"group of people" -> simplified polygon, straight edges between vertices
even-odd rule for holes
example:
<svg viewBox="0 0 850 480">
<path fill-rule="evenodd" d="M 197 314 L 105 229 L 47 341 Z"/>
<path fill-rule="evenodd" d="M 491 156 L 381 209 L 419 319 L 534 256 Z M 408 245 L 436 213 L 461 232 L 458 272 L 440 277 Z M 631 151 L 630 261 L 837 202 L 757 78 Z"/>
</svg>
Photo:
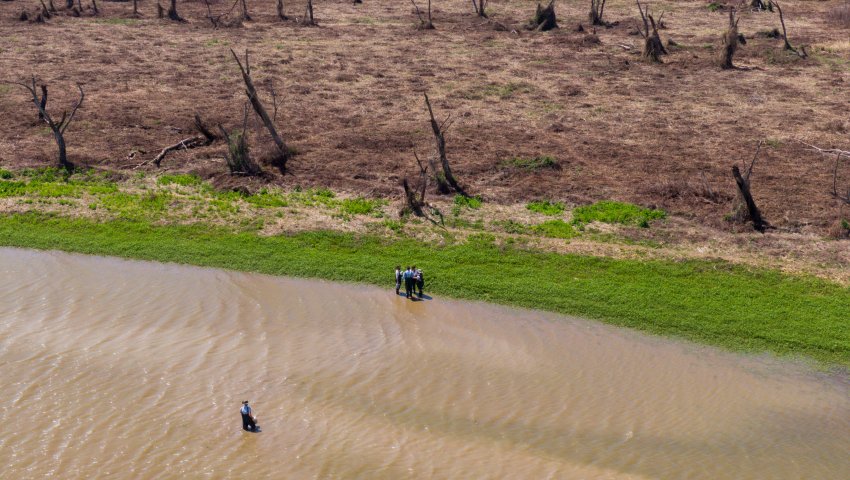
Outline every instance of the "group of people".
<svg viewBox="0 0 850 480">
<path fill-rule="evenodd" d="M 400 289 L 403 283 L 405 290 L 405 294 L 408 299 L 412 299 L 418 288 L 418 296 L 421 300 L 423 298 L 424 276 L 422 270 L 417 268 L 415 265 L 411 267 L 409 266 L 402 270 L 400 266 L 395 266 L 395 279 L 396 283 L 395 288 L 396 295 L 400 294 Z"/>
</svg>

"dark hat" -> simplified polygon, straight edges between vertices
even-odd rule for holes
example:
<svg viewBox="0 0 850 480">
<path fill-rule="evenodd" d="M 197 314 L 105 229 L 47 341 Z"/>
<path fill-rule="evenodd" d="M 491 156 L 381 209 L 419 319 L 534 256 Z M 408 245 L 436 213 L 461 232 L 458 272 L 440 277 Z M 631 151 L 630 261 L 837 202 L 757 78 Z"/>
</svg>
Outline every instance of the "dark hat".
<svg viewBox="0 0 850 480">
<path fill-rule="evenodd" d="M 246 400 L 241 403 L 246 404 L 250 403 Z"/>
</svg>

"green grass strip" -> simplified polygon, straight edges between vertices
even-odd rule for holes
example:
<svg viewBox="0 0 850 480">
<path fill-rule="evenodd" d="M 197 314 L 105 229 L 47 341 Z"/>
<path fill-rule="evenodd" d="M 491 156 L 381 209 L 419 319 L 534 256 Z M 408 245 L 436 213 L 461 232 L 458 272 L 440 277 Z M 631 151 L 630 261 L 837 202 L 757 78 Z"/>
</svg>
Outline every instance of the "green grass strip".
<svg viewBox="0 0 850 480">
<path fill-rule="evenodd" d="M 330 232 L 312 232 L 286 236 L 266 237 L 204 225 L 186 226 L 155 226 L 145 222 L 117 221 L 103 223 L 32 214 L 0 216 L 0 245 L 58 250 L 285 275 L 360 282 L 391 287 L 393 265 L 414 263 L 424 268 L 429 293 L 547 310 L 594 319 L 658 334 L 665 334 L 736 350 L 807 356 L 829 365 L 850 366 L 850 289 L 812 277 L 791 276 L 772 271 L 750 269 L 721 262 L 693 261 L 682 262 L 622 260 L 526 251 L 497 246 L 484 237 L 462 244 L 439 247 L 410 239 L 397 240 Z"/>
</svg>

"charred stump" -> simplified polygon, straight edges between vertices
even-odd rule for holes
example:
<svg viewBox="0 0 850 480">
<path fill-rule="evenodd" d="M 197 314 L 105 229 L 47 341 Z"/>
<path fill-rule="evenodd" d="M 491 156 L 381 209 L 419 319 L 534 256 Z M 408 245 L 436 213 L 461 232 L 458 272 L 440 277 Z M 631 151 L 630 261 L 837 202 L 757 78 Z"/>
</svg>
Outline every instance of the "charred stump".
<svg viewBox="0 0 850 480">
<path fill-rule="evenodd" d="M 649 12 L 649 7 L 643 8 L 638 0 L 636 0 L 643 24 L 643 30 L 639 29 L 640 34 L 644 39 L 644 45 L 641 56 L 654 62 L 660 62 L 660 56 L 668 53 L 659 36 L 657 25 L 653 17 Z"/>
<path fill-rule="evenodd" d="M 723 69 L 734 69 L 733 58 L 737 50 L 739 42 L 743 42 L 737 28 L 739 19 L 736 19 L 734 11 L 730 11 L 729 18 L 729 26 L 722 38 L 723 43 L 719 60 L 720 66 Z"/>
<path fill-rule="evenodd" d="M 302 25 L 307 26 L 318 26 L 314 18 L 313 5 L 312 0 L 307 0 L 307 3 L 304 16 L 301 22 Z"/>
<path fill-rule="evenodd" d="M 262 172 L 258 164 L 251 158 L 248 143 L 248 120 L 249 110 L 247 102 L 243 109 L 243 120 L 241 130 L 234 130 L 228 133 L 220 123 L 218 127 L 223 137 L 227 143 L 227 150 L 225 154 L 225 159 L 229 170 L 231 174 L 252 176 L 260 174 Z"/>
<path fill-rule="evenodd" d="M 477 16 L 484 18 L 488 17 L 485 10 L 488 2 L 488 0 L 472 0 L 474 10 Z"/>
<path fill-rule="evenodd" d="M 284 12 L 284 4 L 283 0 L 277 0 L 276 9 L 278 19 L 283 20 L 288 20 L 289 18 Z"/>
<path fill-rule="evenodd" d="M 536 11 L 529 23 L 526 29 L 540 31 L 547 31 L 558 28 L 555 10 L 555 0 L 550 0 L 549 4 L 545 7 L 538 3 Z"/>
<path fill-rule="evenodd" d="M 752 161 L 745 174 L 742 174 L 738 166 L 736 165 L 732 167 L 732 174 L 737 186 L 738 199 L 734 210 L 731 216 L 732 220 L 740 222 L 744 222 L 751 221 L 755 230 L 763 233 L 770 225 L 765 221 L 752 196 L 750 188 L 751 184 L 750 179 L 754 165 L 759 153 L 762 142 L 760 142 Z"/>
<path fill-rule="evenodd" d="M 185 22 L 187 21 L 180 16 L 177 11 L 176 0 L 171 0 L 169 8 L 167 12 L 167 15 L 170 20 L 180 22 Z"/>
<path fill-rule="evenodd" d="M 603 18 L 604 9 L 606 0 L 591 0 L 591 6 L 589 14 L 589 21 L 592 25 L 601 26 L 605 25 Z"/>
<path fill-rule="evenodd" d="M 428 0 L 427 9 L 427 21 L 423 16 L 414 0 L 411 0 L 415 10 L 420 23 L 417 28 L 423 30 L 430 30 L 435 28 L 432 23 L 431 10 L 431 0 Z"/>
</svg>

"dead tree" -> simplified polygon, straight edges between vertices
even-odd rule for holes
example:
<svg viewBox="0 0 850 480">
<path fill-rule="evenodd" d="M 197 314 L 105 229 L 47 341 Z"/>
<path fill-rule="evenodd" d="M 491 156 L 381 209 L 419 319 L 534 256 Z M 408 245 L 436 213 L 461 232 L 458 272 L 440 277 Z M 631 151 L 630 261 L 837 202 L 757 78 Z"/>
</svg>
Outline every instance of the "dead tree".
<svg viewBox="0 0 850 480">
<path fill-rule="evenodd" d="M 179 16 L 176 6 L 176 0 L 170 0 L 170 6 L 167 13 L 168 18 L 173 21 L 182 22 L 186 22 L 186 20 Z"/>
<path fill-rule="evenodd" d="M 414 150 L 413 153 L 419 168 L 419 179 L 416 188 L 411 188 L 407 178 L 403 178 L 402 185 L 405 196 L 405 206 L 400 213 L 402 217 L 407 211 L 417 216 L 424 216 L 423 208 L 426 204 L 425 199 L 429 179 L 428 172 L 428 166 L 424 165 Z"/>
<path fill-rule="evenodd" d="M 218 137 L 208 129 L 200 117 L 196 112 L 194 118 L 194 126 L 202 136 L 194 136 L 183 139 L 172 145 L 165 147 L 161 151 L 153 160 L 154 166 L 160 167 L 162 161 L 168 153 L 182 149 L 190 149 L 198 147 L 207 146 L 213 143 Z"/>
<path fill-rule="evenodd" d="M 544 8 L 539 2 L 535 13 L 526 28 L 529 30 L 546 31 L 558 28 L 555 10 L 555 0 L 550 0 L 549 4 Z"/>
<path fill-rule="evenodd" d="M 249 111 L 247 102 L 243 108 L 243 119 L 241 131 L 235 131 L 227 132 L 221 124 L 217 125 L 228 146 L 225 156 L 228 168 L 231 174 L 252 176 L 260 174 L 261 170 L 258 164 L 252 160 L 248 145 L 248 119 Z"/>
<path fill-rule="evenodd" d="M 766 0 L 768 1 L 760 0 L 751 0 L 750 5 L 752 9 L 759 10 L 773 11 L 773 4 L 772 0 Z"/>
<path fill-rule="evenodd" d="M 46 19 L 50 19 L 52 16 L 50 9 L 46 6 L 43 0 L 40 0 L 40 1 L 42 8 L 41 15 Z"/>
<path fill-rule="evenodd" d="M 801 58 L 806 58 L 807 56 L 805 49 L 801 47 L 799 51 L 791 45 L 788 39 L 783 13 L 780 5 L 778 2 L 771 0 L 772 4 L 775 5 L 780 17 L 780 20 L 783 32 L 784 45 L 784 49 L 792 52 L 796 54 Z"/>
<path fill-rule="evenodd" d="M 431 0 L 428 0 L 427 17 L 427 22 L 423 17 L 417 5 L 414 0 L 410 0 L 414 7 L 420 23 L 418 27 L 420 29 L 426 30 L 435 28 L 432 23 L 431 10 Z"/>
<path fill-rule="evenodd" d="M 279 154 L 270 162 L 282 171 L 285 171 L 287 161 L 291 158 L 292 153 L 276 130 L 274 123 L 270 118 L 267 113 L 259 98 L 250 73 L 249 57 L 247 48 L 245 52 L 245 61 L 244 66 L 232 49 L 230 50 L 239 67 L 245 86 L 245 92 L 255 112 L 260 118 L 273 140 L 277 148 Z"/>
<path fill-rule="evenodd" d="M 161 4 L 158 1 L 157 4 L 157 18 L 162 19 L 165 17 L 165 11 Z"/>
<path fill-rule="evenodd" d="M 485 11 L 488 1 L 489 0 L 472 0 L 472 5 L 473 3 L 474 10 L 479 17 L 487 18 L 486 9 Z"/>
<path fill-rule="evenodd" d="M 600 26 L 605 25 L 603 18 L 604 9 L 606 0 L 591 0 L 591 6 L 589 14 L 589 20 L 592 25 L 596 25 Z"/>
<path fill-rule="evenodd" d="M 314 19 L 313 11 L 313 7 L 312 0 L 307 0 L 307 3 L 304 16 L 301 22 L 302 25 L 307 26 L 316 26 L 317 24 Z"/>
<path fill-rule="evenodd" d="M 56 7 L 54 5 L 53 0 L 48 0 L 48 4 L 49 10 L 51 13 L 56 13 L 57 11 Z"/>
<path fill-rule="evenodd" d="M 242 20 L 247 21 L 251 21 L 252 19 L 248 11 L 247 4 L 247 0 L 241 0 L 241 11 L 242 9 L 241 16 Z"/>
<path fill-rule="evenodd" d="M 656 23 L 653 17 L 649 12 L 649 7 L 643 8 L 638 0 L 636 0 L 639 11 L 641 15 L 643 25 L 643 29 L 638 29 L 641 35 L 644 39 L 644 45 L 642 53 L 643 57 L 654 62 L 660 62 L 660 55 L 668 54 L 659 36 Z"/>
<path fill-rule="evenodd" d="M 33 102 L 38 112 L 38 118 L 46 123 L 52 132 L 58 148 L 58 162 L 60 166 L 68 171 L 73 171 L 74 165 L 67 159 L 66 146 L 64 135 L 66 130 L 73 120 L 77 110 L 81 106 L 84 99 L 84 92 L 82 88 L 78 83 L 77 88 L 80 95 L 79 99 L 73 106 L 70 115 L 64 110 L 61 118 L 58 122 L 53 120 L 46 109 L 47 103 L 47 85 L 39 85 L 42 97 L 39 97 L 35 77 L 32 77 L 31 84 L 20 82 L 9 82 L 22 86 L 30 93 Z"/>
<path fill-rule="evenodd" d="M 845 207 L 850 207 L 850 184 L 846 185 L 846 192 L 843 187 L 839 191 L 839 177 L 842 158 L 850 160 L 850 151 L 835 149 L 826 149 L 804 143 L 805 145 L 818 152 L 824 157 L 835 155 L 833 170 L 832 189 L 831 194 L 835 199 L 839 201 L 838 217 L 837 222 L 830 231 L 830 234 L 839 238 L 845 238 L 850 236 L 850 225 L 848 225 L 848 219 L 844 218 L 843 213 Z"/>
<path fill-rule="evenodd" d="M 732 174 L 737 186 L 738 196 L 738 200 L 735 208 L 731 216 L 733 220 L 741 222 L 751 221 L 755 230 L 763 233 L 770 226 L 766 220 L 764 220 L 752 196 L 750 189 L 750 177 L 761 147 L 764 142 L 759 142 L 754 156 L 744 176 L 742 175 L 738 166 L 736 165 L 732 167 Z"/>
<path fill-rule="evenodd" d="M 138 9 L 138 0 L 133 0 L 133 11 L 132 15 L 135 17 L 137 17 L 139 16 Z"/>
<path fill-rule="evenodd" d="M 739 43 L 743 44 L 745 41 L 739 33 L 737 28 L 739 19 L 736 19 L 734 11 L 730 11 L 729 16 L 729 26 L 722 38 L 723 44 L 719 61 L 722 69 L 731 69 L 735 68 L 733 64 L 733 57 L 737 50 Z"/>
<path fill-rule="evenodd" d="M 284 10 L 284 1 L 282 0 L 277 0 L 276 9 L 278 18 L 285 21 L 289 19 L 289 17 L 285 15 Z"/>
<path fill-rule="evenodd" d="M 441 172 L 437 172 L 437 168 L 433 168 L 438 190 L 441 193 L 447 194 L 453 191 L 464 196 L 469 196 L 459 184 L 453 175 L 446 153 L 445 133 L 451 125 L 451 117 L 450 115 L 440 124 L 436 121 L 427 92 L 424 96 L 430 119 L 432 129 L 436 144 L 436 152 L 440 162 Z"/>
</svg>

